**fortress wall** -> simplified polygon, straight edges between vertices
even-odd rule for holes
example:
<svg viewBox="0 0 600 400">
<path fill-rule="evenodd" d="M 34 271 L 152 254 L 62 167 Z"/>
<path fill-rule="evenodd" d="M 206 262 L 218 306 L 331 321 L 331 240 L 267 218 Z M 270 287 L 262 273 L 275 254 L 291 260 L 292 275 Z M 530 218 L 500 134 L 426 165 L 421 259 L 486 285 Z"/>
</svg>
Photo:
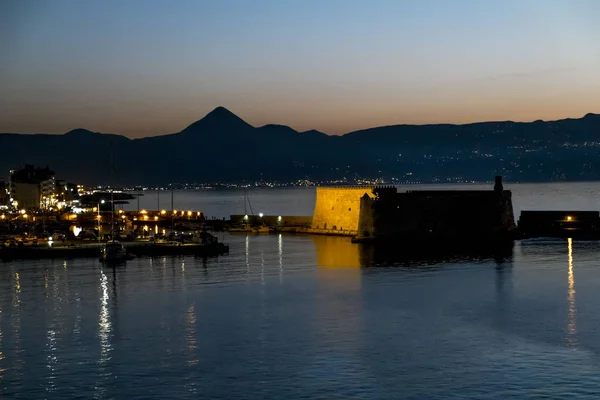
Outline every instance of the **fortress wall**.
<svg viewBox="0 0 600 400">
<path fill-rule="evenodd" d="M 248 220 L 244 220 L 244 215 L 231 215 L 230 218 L 232 223 L 237 224 L 246 222 L 252 225 L 261 225 L 263 224 L 271 226 L 307 227 L 310 227 L 312 222 L 312 216 L 278 216 L 264 215 L 262 218 L 258 216 L 248 216 Z"/>
<path fill-rule="evenodd" d="M 373 191 L 374 187 L 370 186 L 352 186 L 350 187 L 317 187 L 315 207 L 313 215 L 312 225 L 312 229 L 341 230 L 358 231 L 361 197 L 366 194 L 370 197 L 374 197 Z"/>
<path fill-rule="evenodd" d="M 426 232 L 459 237 L 466 237 L 481 234 L 490 234 L 498 232 L 509 232 L 515 228 L 510 191 L 497 192 L 493 191 L 421 191 L 402 193 L 392 196 L 381 197 L 374 205 L 375 236 L 387 236 L 397 234 L 409 234 L 421 232 Z"/>
</svg>

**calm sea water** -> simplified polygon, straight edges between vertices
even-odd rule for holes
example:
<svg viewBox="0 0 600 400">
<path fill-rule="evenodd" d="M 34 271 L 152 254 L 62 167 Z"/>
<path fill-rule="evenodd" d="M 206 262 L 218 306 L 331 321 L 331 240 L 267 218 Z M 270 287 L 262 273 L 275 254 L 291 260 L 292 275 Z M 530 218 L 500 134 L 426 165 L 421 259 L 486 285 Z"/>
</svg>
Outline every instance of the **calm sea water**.
<svg viewBox="0 0 600 400">
<path fill-rule="evenodd" d="M 565 240 L 539 240 L 516 242 L 510 257 L 444 257 L 426 262 L 401 258 L 401 243 L 395 256 L 379 255 L 370 248 L 352 244 L 345 238 L 280 235 L 261 236 L 223 235 L 231 247 L 231 255 L 205 260 L 189 257 L 139 258 L 118 269 L 103 269 L 95 259 L 0 263 L 0 399 L 178 399 L 182 398 L 221 399 L 336 399 L 504 399 L 573 398 L 596 399 L 600 397 L 600 243 Z M 595 203 L 600 183 L 513 186 L 517 208 L 598 208 Z M 281 191 L 255 191 L 250 200 L 277 214 L 295 210 L 286 202 L 271 196 L 274 192 L 302 204 L 310 215 L 310 190 L 288 189 Z M 191 202 L 227 215 L 236 195 L 218 191 L 186 196 Z"/>
</svg>

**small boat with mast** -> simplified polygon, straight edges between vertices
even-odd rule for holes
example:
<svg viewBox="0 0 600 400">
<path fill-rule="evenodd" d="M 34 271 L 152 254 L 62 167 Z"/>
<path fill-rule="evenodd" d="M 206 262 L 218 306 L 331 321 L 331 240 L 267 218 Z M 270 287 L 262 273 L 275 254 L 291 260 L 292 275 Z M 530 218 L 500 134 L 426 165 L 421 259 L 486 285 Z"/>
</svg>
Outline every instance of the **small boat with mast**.
<svg viewBox="0 0 600 400">
<path fill-rule="evenodd" d="M 110 190 L 111 223 L 110 239 L 103 247 L 100 261 L 107 264 L 118 264 L 124 262 L 131 257 L 127 252 L 124 245 L 116 239 L 114 213 L 115 209 L 114 194 L 113 188 L 111 185 Z M 110 144 L 111 148 L 110 157 L 110 174 L 111 176 L 114 169 L 112 147 L 112 141 Z"/>
<path fill-rule="evenodd" d="M 262 233 L 270 233 L 270 228 L 264 224 L 260 225 L 256 225 L 252 226 L 251 222 L 256 220 L 256 216 L 254 214 L 247 191 L 247 188 L 244 188 L 244 221 L 241 225 L 233 226 L 227 230 L 231 233 L 253 233 L 257 234 Z M 248 214 L 248 207 L 250 210 L 250 217 Z M 262 217 L 262 213 L 258 216 Z"/>
<path fill-rule="evenodd" d="M 125 262 L 128 259 L 130 259 L 125 247 L 122 243 L 115 239 L 114 212 L 114 198 L 112 188 L 111 190 L 111 202 L 110 200 L 111 208 L 111 228 L 110 239 L 105 245 L 102 251 L 101 261 L 104 263 L 113 264 Z"/>
</svg>

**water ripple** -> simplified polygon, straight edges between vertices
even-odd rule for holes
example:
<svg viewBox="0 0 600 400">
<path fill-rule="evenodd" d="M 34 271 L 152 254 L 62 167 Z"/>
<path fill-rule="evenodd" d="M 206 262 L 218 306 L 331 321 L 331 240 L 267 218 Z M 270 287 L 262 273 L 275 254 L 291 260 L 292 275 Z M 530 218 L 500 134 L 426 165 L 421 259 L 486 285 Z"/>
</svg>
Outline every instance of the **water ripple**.
<svg viewBox="0 0 600 400">
<path fill-rule="evenodd" d="M 512 257 L 499 261 L 493 258 L 451 257 L 434 262 L 411 260 L 381 262 L 345 239 L 296 236 L 249 236 L 230 236 L 231 255 L 213 259 L 185 257 L 138 258 L 121 269 L 102 269 L 96 260 L 48 261 L 5 263 L 0 270 L 0 397 L 15 398 L 177 399 L 181 398 L 232 399 L 296 398 L 319 399 L 511 399 L 564 398 L 595 399 L 600 390 L 600 349 L 596 333 L 600 320 L 596 255 L 600 244 L 570 241 L 518 242 Z"/>
</svg>

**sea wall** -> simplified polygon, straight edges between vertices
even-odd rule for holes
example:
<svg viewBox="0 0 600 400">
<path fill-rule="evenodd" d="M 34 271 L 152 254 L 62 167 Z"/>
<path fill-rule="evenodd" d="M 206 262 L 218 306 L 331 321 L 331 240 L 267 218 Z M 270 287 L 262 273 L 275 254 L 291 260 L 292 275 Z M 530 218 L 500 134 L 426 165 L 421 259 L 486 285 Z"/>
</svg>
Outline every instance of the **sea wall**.
<svg viewBox="0 0 600 400">
<path fill-rule="evenodd" d="M 511 192 L 502 190 L 476 191 L 461 190 L 419 191 L 400 193 L 386 189 L 382 191 L 376 190 L 377 196 L 375 200 L 364 198 L 361 202 L 361 213 L 358 237 L 365 238 L 420 235 L 464 238 L 509 233 L 515 229 Z"/>
<path fill-rule="evenodd" d="M 248 216 L 248 220 L 244 220 L 245 215 L 231 215 L 230 218 L 232 223 L 237 224 L 246 222 L 253 225 L 260 224 L 265 224 L 269 226 L 299 227 L 310 227 L 312 223 L 313 217 L 311 216 L 281 216 L 263 215 L 263 217 L 255 216 Z"/>
<path fill-rule="evenodd" d="M 368 197 L 374 197 L 373 190 L 374 186 L 350 186 L 346 187 L 317 187 L 315 207 L 312 220 L 312 228 L 327 231 L 344 231 L 357 232 L 360 218 L 360 207 L 361 199 L 365 194 Z"/>
</svg>

